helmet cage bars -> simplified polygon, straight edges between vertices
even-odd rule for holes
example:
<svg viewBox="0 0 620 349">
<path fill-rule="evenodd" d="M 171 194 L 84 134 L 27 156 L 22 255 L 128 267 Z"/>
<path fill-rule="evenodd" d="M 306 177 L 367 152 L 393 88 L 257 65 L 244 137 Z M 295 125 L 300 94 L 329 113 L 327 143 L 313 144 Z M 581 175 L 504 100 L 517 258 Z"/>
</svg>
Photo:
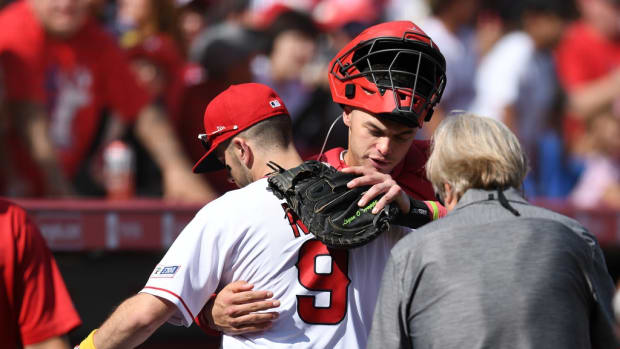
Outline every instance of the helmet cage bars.
<svg viewBox="0 0 620 349">
<path fill-rule="evenodd" d="M 413 32 L 405 32 L 402 38 L 392 37 L 379 37 L 359 43 L 334 60 L 329 73 L 343 83 L 349 82 L 360 87 L 368 94 L 373 94 L 377 92 L 383 97 L 387 90 L 392 90 L 393 110 L 382 110 L 378 113 L 368 107 L 369 111 L 392 118 L 399 122 L 413 126 L 422 127 L 421 116 L 428 110 L 423 121 L 430 121 L 434 106 L 439 102 L 444 90 L 446 82 L 445 69 L 445 60 L 430 38 L 424 34 Z M 355 92 L 348 91 L 353 88 L 346 85 L 348 98 L 353 99 Z M 365 109 L 362 103 L 352 101 L 351 105 Z M 371 87 L 376 85 L 376 91 Z"/>
</svg>

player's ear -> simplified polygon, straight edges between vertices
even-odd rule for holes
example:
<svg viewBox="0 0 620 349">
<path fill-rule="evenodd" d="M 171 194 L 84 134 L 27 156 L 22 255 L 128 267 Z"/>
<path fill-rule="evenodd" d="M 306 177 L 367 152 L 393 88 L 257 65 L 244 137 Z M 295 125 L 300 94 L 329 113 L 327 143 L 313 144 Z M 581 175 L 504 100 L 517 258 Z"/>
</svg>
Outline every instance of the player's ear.
<svg viewBox="0 0 620 349">
<path fill-rule="evenodd" d="M 252 167 L 254 155 L 251 147 L 245 139 L 239 137 L 235 137 L 232 142 L 237 156 L 240 161 L 248 168 Z"/>
<path fill-rule="evenodd" d="M 344 106 L 343 111 L 343 121 L 346 126 L 349 127 L 351 126 L 351 122 L 352 114 L 353 109 L 352 108 L 348 106 Z"/>
</svg>

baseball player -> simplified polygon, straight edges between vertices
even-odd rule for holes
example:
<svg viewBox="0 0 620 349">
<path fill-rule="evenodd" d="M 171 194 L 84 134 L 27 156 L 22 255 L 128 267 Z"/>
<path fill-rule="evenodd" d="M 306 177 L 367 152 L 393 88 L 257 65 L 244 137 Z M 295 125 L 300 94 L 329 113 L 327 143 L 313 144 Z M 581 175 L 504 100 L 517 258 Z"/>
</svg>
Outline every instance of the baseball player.
<svg viewBox="0 0 620 349">
<path fill-rule="evenodd" d="M 396 201 L 402 212 L 410 212 L 414 227 L 445 215 L 445 208 L 437 202 L 425 201 L 421 207 L 409 198 L 421 200 L 434 200 L 435 196 L 430 182 L 425 178 L 424 167 L 428 156 L 429 142 L 414 140 L 417 130 L 432 117 L 434 106 L 439 102 L 446 83 L 445 70 L 445 59 L 433 41 L 418 27 L 410 21 L 394 21 L 372 26 L 355 38 L 338 53 L 329 66 L 329 82 L 333 100 L 343 107 L 343 121 L 349 128 L 348 149 L 334 148 L 322 154 L 321 159 L 340 170 L 363 175 L 351 182 L 350 186 L 373 185 L 359 203 L 363 206 L 380 193 L 385 194 L 376 205 L 377 212 L 389 201 Z M 213 328 L 229 333 L 237 333 L 260 330 L 268 325 L 275 315 L 273 312 L 251 313 L 257 310 L 266 310 L 273 307 L 273 300 L 268 299 L 269 292 L 265 290 L 251 291 L 254 285 L 240 280 L 226 288 L 199 315 L 197 322 L 208 333 L 208 323 Z M 428 212 L 428 217 L 422 220 L 417 214 L 420 210 Z"/>
<path fill-rule="evenodd" d="M 205 206 L 185 228 L 152 273 L 144 289 L 137 295 L 123 302 L 98 331 L 94 331 L 79 345 L 81 349 L 131 348 L 140 344 L 164 322 L 188 326 L 218 286 L 240 279 L 247 280 L 261 288 L 270 289 L 278 300 L 279 312 L 286 315 L 275 321 L 272 327 L 257 335 L 223 336 L 223 347 L 248 348 L 264 347 L 361 348 L 365 346 L 378 289 L 377 285 L 391 247 L 411 229 L 395 226 L 368 244 L 352 250 L 329 250 L 300 224 L 279 200 L 267 188 L 266 175 L 273 171 L 266 163 L 271 160 L 284 168 L 291 168 L 303 163 L 292 142 L 290 118 L 282 99 L 266 85 L 251 83 L 232 86 L 209 103 L 204 116 L 205 134 L 200 135 L 207 152 L 193 168 L 196 173 L 227 167 L 234 182 L 243 189 L 232 191 Z"/>
</svg>

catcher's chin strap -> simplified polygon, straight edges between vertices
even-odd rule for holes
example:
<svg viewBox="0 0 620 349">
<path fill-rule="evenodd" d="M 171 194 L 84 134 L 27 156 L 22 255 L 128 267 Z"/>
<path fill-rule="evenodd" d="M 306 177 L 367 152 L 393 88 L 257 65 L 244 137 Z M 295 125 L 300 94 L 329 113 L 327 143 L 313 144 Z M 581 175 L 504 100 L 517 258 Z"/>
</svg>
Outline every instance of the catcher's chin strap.
<svg viewBox="0 0 620 349">
<path fill-rule="evenodd" d="M 320 161 L 321 158 L 325 149 L 329 136 L 332 130 L 335 125 L 342 117 L 342 113 L 338 115 L 338 116 L 332 123 L 328 131 L 321 149 L 319 154 L 316 160 L 319 161 Z"/>
</svg>

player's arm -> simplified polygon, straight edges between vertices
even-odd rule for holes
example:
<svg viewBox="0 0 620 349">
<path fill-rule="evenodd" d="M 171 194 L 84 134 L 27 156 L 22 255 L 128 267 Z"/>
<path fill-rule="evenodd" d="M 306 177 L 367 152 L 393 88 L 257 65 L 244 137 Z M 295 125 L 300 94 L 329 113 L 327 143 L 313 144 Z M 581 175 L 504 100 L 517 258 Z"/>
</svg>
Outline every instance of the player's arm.
<svg viewBox="0 0 620 349">
<path fill-rule="evenodd" d="M 176 305 L 159 297 L 144 293 L 140 293 L 124 301 L 102 325 L 99 329 L 93 332 L 84 340 L 80 344 L 77 348 L 82 349 L 109 349 L 134 348 L 142 343 L 158 328 L 162 325 L 175 313 L 177 309 Z"/>
<path fill-rule="evenodd" d="M 56 337 L 50 338 L 38 343 L 36 343 L 24 346 L 24 349 L 69 349 L 70 345 L 67 336 L 58 336 Z"/>
<path fill-rule="evenodd" d="M 181 199 L 188 201 L 205 202 L 216 198 L 218 194 L 200 177 L 192 173 L 190 161 L 183 152 L 176 136 L 168 120 L 159 108 L 152 105 L 146 105 L 140 112 L 136 124 L 135 130 L 139 139 L 151 155 L 162 171 L 164 182 L 164 194 L 166 198 Z"/>
<path fill-rule="evenodd" d="M 281 303 L 277 300 L 270 299 L 274 294 L 269 291 L 253 291 L 253 285 L 243 281 L 236 281 L 223 288 L 216 296 L 211 298 L 203 308 L 195 320 L 199 327 L 206 333 L 212 335 L 214 330 L 232 335 L 236 335 L 246 333 L 263 331 L 271 327 L 272 323 L 278 316 L 278 312 L 265 312 L 270 309 L 277 308 Z"/>
<path fill-rule="evenodd" d="M 372 212 L 377 213 L 384 208 L 386 204 L 394 202 L 400 208 L 401 214 L 397 223 L 413 228 L 417 228 L 431 221 L 445 216 L 447 212 L 441 203 L 434 201 L 423 201 L 414 199 L 408 196 L 396 181 L 388 174 L 382 173 L 371 167 L 354 166 L 340 170 L 343 172 L 361 175 L 348 183 L 349 188 L 361 186 L 371 186 L 369 190 L 363 195 L 358 204 L 361 208 L 366 205 L 379 195 L 384 194 L 375 206 Z"/>
</svg>

